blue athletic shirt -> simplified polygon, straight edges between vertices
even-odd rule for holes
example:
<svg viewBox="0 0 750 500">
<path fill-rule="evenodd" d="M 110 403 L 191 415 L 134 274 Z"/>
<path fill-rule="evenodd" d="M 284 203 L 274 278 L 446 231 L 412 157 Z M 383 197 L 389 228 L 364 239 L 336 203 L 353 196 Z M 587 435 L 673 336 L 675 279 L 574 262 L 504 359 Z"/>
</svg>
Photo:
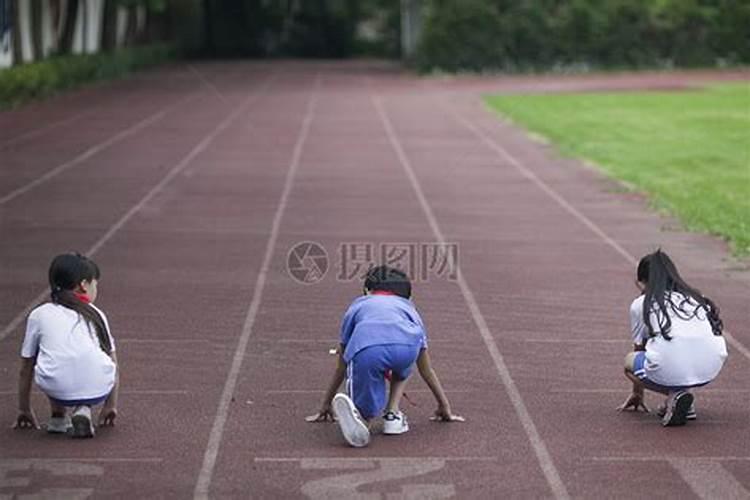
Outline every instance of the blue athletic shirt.
<svg viewBox="0 0 750 500">
<path fill-rule="evenodd" d="M 426 330 L 422 320 L 411 300 L 394 295 L 373 294 L 359 297 L 353 301 L 344 315 L 341 328 L 340 341 L 344 346 L 343 358 L 347 363 L 361 350 L 374 345 L 403 344 L 427 347 Z"/>
</svg>

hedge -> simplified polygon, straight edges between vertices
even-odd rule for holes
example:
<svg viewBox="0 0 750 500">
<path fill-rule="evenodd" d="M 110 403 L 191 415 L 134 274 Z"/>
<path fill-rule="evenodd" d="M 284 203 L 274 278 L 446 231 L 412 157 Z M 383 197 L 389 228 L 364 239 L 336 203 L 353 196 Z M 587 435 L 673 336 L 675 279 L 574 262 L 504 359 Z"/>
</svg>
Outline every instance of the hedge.
<svg viewBox="0 0 750 500">
<path fill-rule="evenodd" d="M 451 71 L 478 70 L 528 71 L 572 67 L 629 68 L 682 66 L 687 67 L 741 64 L 750 64 L 750 2 L 746 0 L 426 0 L 424 28 L 414 61 L 422 71 L 438 69 Z"/>
<path fill-rule="evenodd" d="M 116 78 L 136 70 L 156 65 L 175 57 L 175 49 L 165 45 L 148 46 L 127 48 L 108 53 L 101 53 L 89 55 L 75 55 L 54 57 L 38 62 L 0 70 L 0 108 L 13 107 L 31 100 L 46 97 L 63 90 L 88 82 Z"/>
</svg>

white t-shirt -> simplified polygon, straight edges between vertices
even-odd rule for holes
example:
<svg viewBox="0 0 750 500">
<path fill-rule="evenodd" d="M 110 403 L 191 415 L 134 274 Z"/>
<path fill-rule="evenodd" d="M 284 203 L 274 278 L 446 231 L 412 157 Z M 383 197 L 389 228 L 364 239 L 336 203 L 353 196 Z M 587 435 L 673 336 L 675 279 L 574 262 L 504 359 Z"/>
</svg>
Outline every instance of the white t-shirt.
<svg viewBox="0 0 750 500">
<path fill-rule="evenodd" d="M 46 303 L 34 309 L 29 315 L 21 353 L 22 358 L 37 358 L 35 369 L 35 382 L 44 393 L 55 399 L 67 401 L 98 398 L 109 394 L 115 384 L 116 366 L 112 359 L 100 347 L 95 330 L 87 321 L 76 312 L 64 306 L 51 303 Z M 109 332 L 109 325 L 103 312 L 92 305 L 101 316 L 105 324 L 114 352 L 114 340 Z"/>
<path fill-rule="evenodd" d="M 658 384 L 668 386 L 694 386 L 709 382 L 717 376 L 727 356 L 727 351 L 724 337 L 714 335 L 705 311 L 701 307 L 695 316 L 691 315 L 698 305 L 692 299 L 681 306 L 688 314 L 680 314 L 691 319 L 683 319 L 673 311 L 670 304 L 666 303 L 667 313 L 671 320 L 670 341 L 659 334 L 649 338 L 648 328 L 643 320 L 644 294 L 633 301 L 630 307 L 630 317 L 632 337 L 635 344 L 645 344 L 646 352 L 645 371 L 648 379 Z M 658 319 L 660 313 L 651 310 L 650 321 L 655 333 L 659 332 Z M 671 292 L 672 302 L 679 306 L 686 299 L 682 294 Z"/>
</svg>

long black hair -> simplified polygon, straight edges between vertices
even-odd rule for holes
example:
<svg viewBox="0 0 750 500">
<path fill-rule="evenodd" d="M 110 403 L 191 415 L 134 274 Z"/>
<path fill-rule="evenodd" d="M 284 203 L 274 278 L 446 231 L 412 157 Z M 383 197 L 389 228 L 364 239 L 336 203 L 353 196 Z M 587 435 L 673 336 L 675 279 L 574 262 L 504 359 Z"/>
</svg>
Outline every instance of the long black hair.
<svg viewBox="0 0 750 500">
<path fill-rule="evenodd" d="M 407 299 L 411 298 L 412 288 L 411 282 L 407 274 L 397 268 L 381 265 L 370 269 L 365 276 L 364 289 L 371 291 L 386 291 Z"/>
<path fill-rule="evenodd" d="M 111 354 L 112 347 L 106 325 L 101 315 L 89 304 L 78 297 L 75 292 L 82 281 L 90 281 L 100 279 L 100 270 L 96 263 L 83 255 L 76 253 L 65 253 L 57 256 L 53 259 L 49 269 L 50 298 L 53 303 L 61 305 L 78 313 L 95 331 L 101 349 L 107 354 Z"/>
<path fill-rule="evenodd" d="M 667 310 L 668 305 L 679 318 L 688 320 L 696 316 L 700 311 L 704 311 L 713 331 L 714 335 L 722 335 L 723 323 L 719 316 L 719 308 L 712 300 L 705 296 L 698 290 L 687 284 L 678 272 L 673 262 L 666 253 L 659 249 L 654 252 L 643 257 L 640 261 L 637 268 L 637 280 L 645 285 L 644 296 L 643 319 L 650 336 L 656 335 L 655 326 L 664 338 L 669 340 L 672 323 Z M 651 325 L 651 313 L 655 313 L 656 320 L 658 325 Z M 682 300 L 675 296 L 670 292 L 676 292 L 682 295 Z M 692 307 L 683 307 L 692 303 Z"/>
</svg>

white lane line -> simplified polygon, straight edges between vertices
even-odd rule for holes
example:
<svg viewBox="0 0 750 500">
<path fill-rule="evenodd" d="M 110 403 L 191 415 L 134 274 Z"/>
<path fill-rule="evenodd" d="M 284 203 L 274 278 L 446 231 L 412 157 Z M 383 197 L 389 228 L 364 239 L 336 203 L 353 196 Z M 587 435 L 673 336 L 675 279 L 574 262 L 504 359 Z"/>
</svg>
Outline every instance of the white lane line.
<svg viewBox="0 0 750 500">
<path fill-rule="evenodd" d="M 190 392 L 186 390 L 160 390 L 156 389 L 152 390 L 145 390 L 131 389 L 129 390 L 123 390 L 119 391 L 120 394 L 141 395 L 186 395 Z M 18 395 L 18 390 L 10 390 L 8 391 L 0 391 L 0 396 L 5 397 Z M 35 390 L 31 394 L 47 397 L 41 391 Z"/>
<path fill-rule="evenodd" d="M 288 463 L 326 461 L 340 461 L 344 465 L 354 462 L 388 461 L 392 460 L 415 461 L 452 461 L 456 462 L 465 461 L 497 461 L 499 457 L 493 456 L 426 456 L 422 457 L 418 456 L 411 457 L 395 456 L 379 456 L 357 457 L 352 456 L 344 457 L 330 457 L 326 456 L 316 457 L 309 457 L 255 457 L 254 461 L 258 463 Z"/>
<path fill-rule="evenodd" d="M 489 328 L 474 296 L 458 264 L 454 259 L 453 254 L 448 253 L 449 268 L 454 271 L 462 294 L 498 373 L 531 445 L 544 475 L 555 498 L 568 499 L 569 495 L 545 443 L 538 431 Z M 395 132 L 391 121 L 386 112 L 380 99 L 371 94 L 372 102 L 379 115 L 389 140 L 412 186 L 436 239 L 443 245 L 448 243 L 425 196 L 411 164 Z"/>
<path fill-rule="evenodd" d="M 76 121 L 91 113 L 95 110 L 91 109 L 74 115 L 38 128 L 33 130 L 27 131 L 0 143 L 0 151 L 13 145 L 27 140 L 42 134 L 48 131 Z"/>
<path fill-rule="evenodd" d="M 300 163 L 301 155 L 308 136 L 315 113 L 321 77 L 318 73 L 315 78 L 315 84 L 307 106 L 306 113 L 295 144 L 281 195 L 273 221 L 263 260 L 256 281 L 252 297 L 233 359 L 221 396 L 206 448 L 202 465 L 194 491 L 194 499 L 207 499 L 216 462 L 230 405 L 247 349 L 248 342 L 252 334 L 256 316 L 260 306 L 267 276 L 280 230 L 280 226 Z"/>
<path fill-rule="evenodd" d="M 683 459 L 686 457 L 672 457 L 665 455 L 655 455 L 653 456 L 610 456 L 592 457 L 588 459 L 592 461 L 609 462 L 632 462 L 670 461 L 675 460 Z M 694 460 L 718 462 L 727 461 L 750 461 L 750 456 L 725 455 L 727 456 L 695 456 L 688 458 Z"/>
<path fill-rule="evenodd" d="M 267 390 L 265 394 L 270 395 L 312 394 L 323 394 L 327 391 L 318 389 L 291 389 L 287 390 L 281 389 L 275 390 Z M 457 394 L 477 392 L 472 389 L 446 389 L 445 392 Z M 433 394 L 429 389 L 411 389 L 406 391 L 409 394 L 417 394 L 421 393 L 428 394 Z"/>
<path fill-rule="evenodd" d="M 201 83 L 212 91 L 221 101 L 225 102 L 226 100 L 224 94 L 218 89 L 214 83 L 208 80 L 202 72 L 201 72 L 191 64 L 186 64 L 190 72 L 197 77 L 197 78 Z"/>
<path fill-rule="evenodd" d="M 514 166 L 520 174 L 528 179 L 592 232 L 598 236 L 608 245 L 624 258 L 633 267 L 639 260 L 618 243 L 593 221 L 577 209 L 551 187 L 483 130 L 450 107 L 443 101 L 439 101 L 441 108 L 467 129 L 472 132 L 488 147 L 503 159 Z M 750 360 L 750 350 L 734 337 L 730 332 L 725 330 L 724 336 L 728 342 L 748 360 Z"/>
<path fill-rule="evenodd" d="M 0 464 L 27 463 L 43 463 L 66 462 L 91 462 L 114 463 L 132 463 L 136 462 L 147 463 L 159 463 L 165 461 L 161 458 L 153 457 L 134 458 L 124 457 L 91 457 L 87 458 L 73 457 L 50 458 L 0 458 Z"/>
<path fill-rule="evenodd" d="M 36 187 L 96 155 L 102 151 L 156 122 L 165 117 L 168 113 L 174 109 L 184 105 L 197 98 L 200 94 L 191 94 L 163 108 L 159 111 L 136 123 L 101 142 L 89 148 L 85 151 L 72 159 L 60 164 L 24 185 L 0 197 L 0 205 L 3 205 L 28 192 Z"/>
<path fill-rule="evenodd" d="M 616 389 L 600 388 L 593 388 L 591 389 L 549 389 L 548 392 L 555 394 L 592 394 L 601 393 L 603 394 L 610 393 L 623 394 L 623 388 Z M 701 396 L 707 396 L 719 394 L 745 394 L 750 393 L 750 389 L 701 389 L 699 388 L 694 391 Z"/>
<path fill-rule="evenodd" d="M 118 337 L 116 341 L 119 344 L 125 343 L 142 344 L 160 344 L 165 343 L 169 344 L 173 343 L 177 344 L 192 343 L 215 343 L 219 344 L 224 342 L 217 342 L 211 341 L 207 339 L 157 339 L 149 338 L 151 339 L 133 338 L 122 338 Z"/>
<path fill-rule="evenodd" d="M 552 339 L 554 338 L 544 339 L 516 338 L 511 336 L 506 340 L 511 341 L 534 343 L 568 344 L 574 344 L 578 343 L 585 344 L 597 343 L 614 344 L 631 344 L 631 342 L 626 339 L 601 339 L 591 338 L 561 339 Z"/>
<path fill-rule="evenodd" d="M 228 115 L 210 132 L 157 183 L 140 201 L 133 206 L 100 237 L 90 248 L 85 251 L 86 255 L 92 256 L 103 246 L 137 213 L 157 194 L 179 174 L 199 155 L 212 143 L 214 139 L 234 121 L 249 105 L 255 101 L 266 91 L 275 75 L 271 75 L 260 88 L 251 93 L 243 102 Z M 30 311 L 47 297 L 48 292 L 44 290 L 28 303 L 25 308 L 6 325 L 0 333 L 0 342 L 9 335 L 19 326 Z"/>
</svg>

